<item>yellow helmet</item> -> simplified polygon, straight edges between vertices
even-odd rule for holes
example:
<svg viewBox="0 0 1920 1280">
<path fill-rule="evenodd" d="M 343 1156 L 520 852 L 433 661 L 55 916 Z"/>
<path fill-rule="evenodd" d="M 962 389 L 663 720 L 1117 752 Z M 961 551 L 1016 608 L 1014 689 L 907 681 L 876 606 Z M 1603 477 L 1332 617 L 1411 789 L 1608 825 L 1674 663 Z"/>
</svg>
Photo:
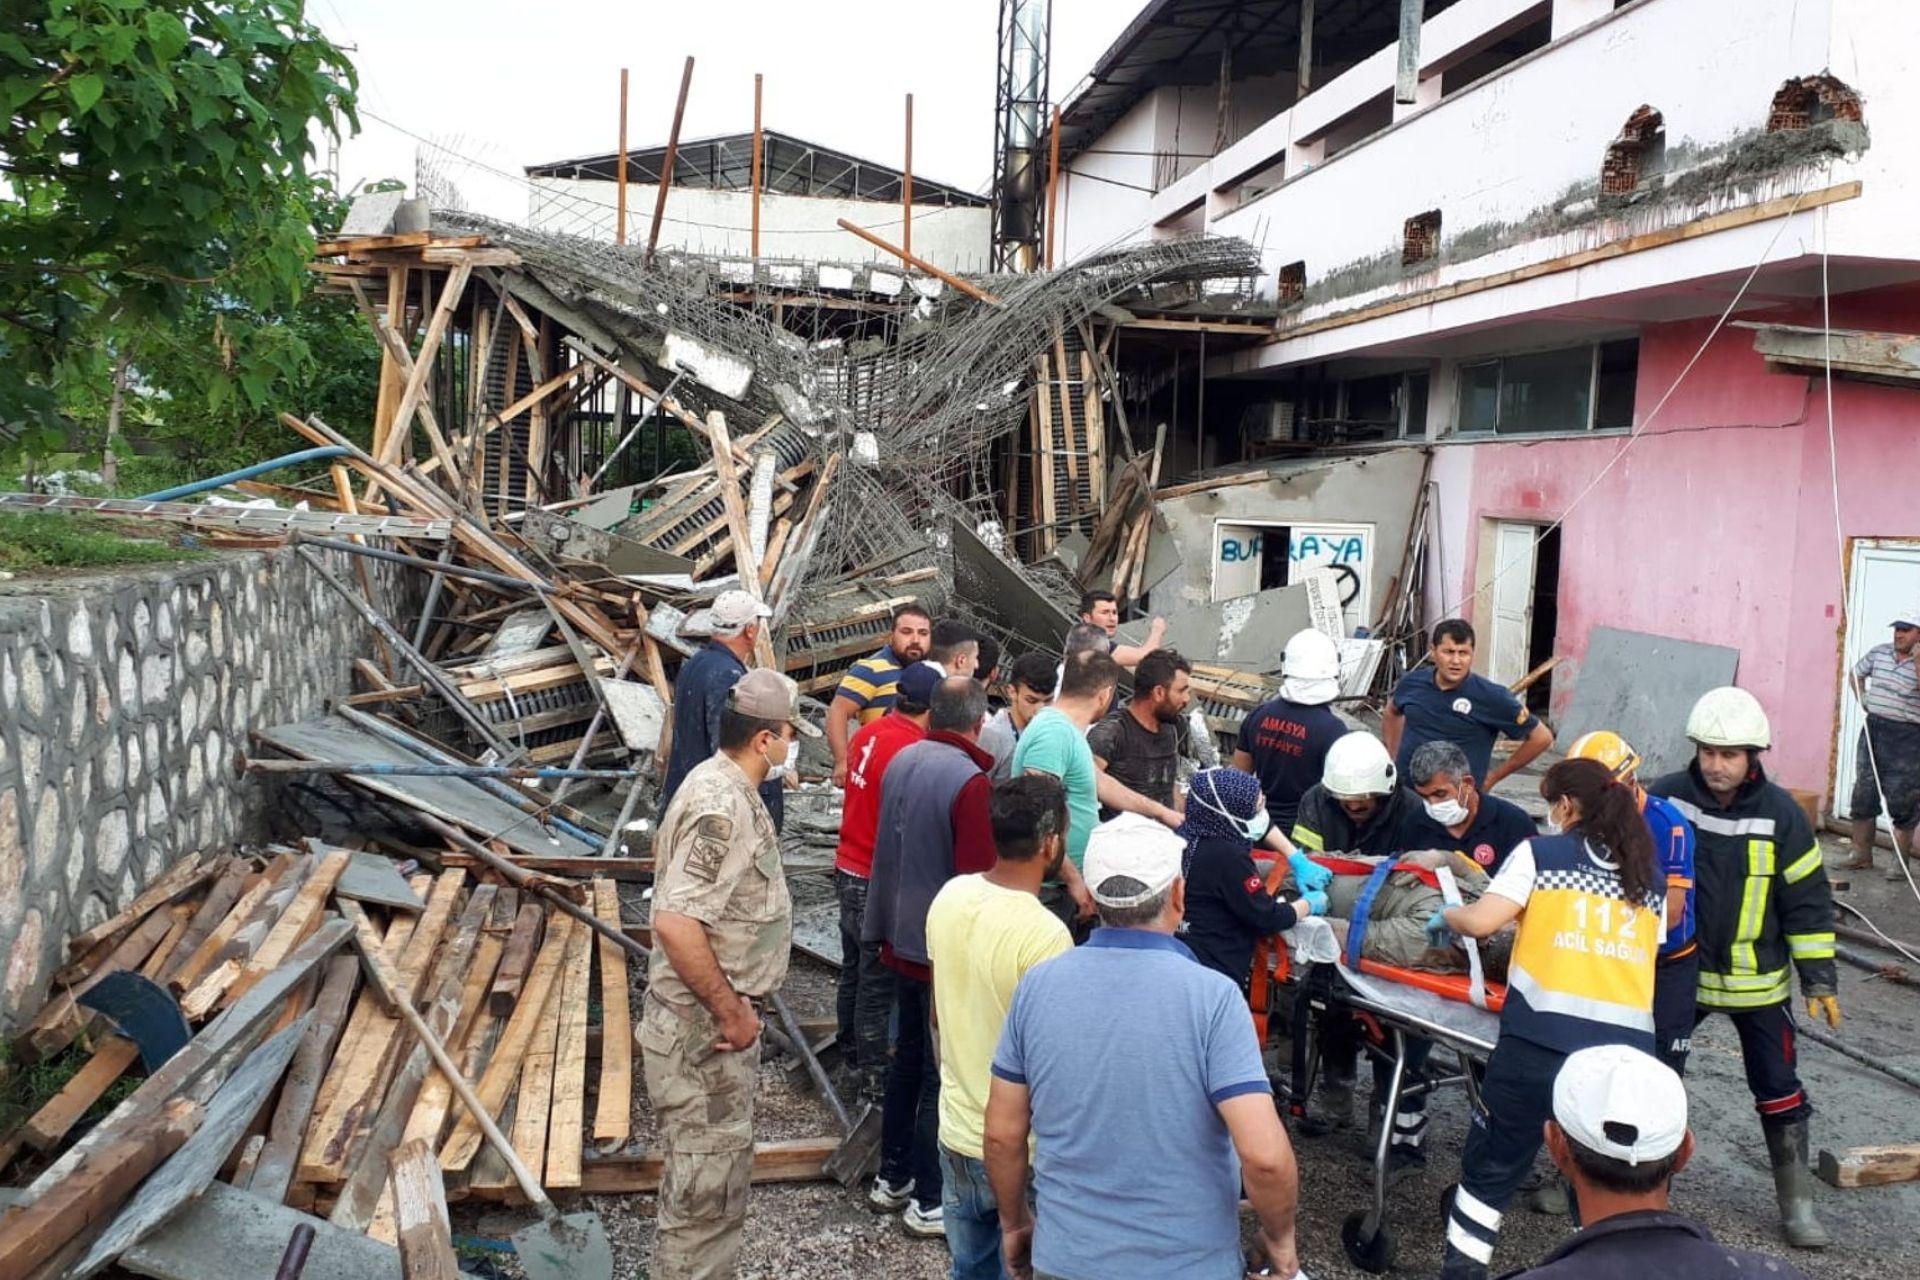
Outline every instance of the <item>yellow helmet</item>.
<svg viewBox="0 0 1920 1280">
<path fill-rule="evenodd" d="M 1587 759 L 1596 761 L 1606 766 L 1617 780 L 1625 781 L 1634 778 L 1643 759 L 1623 737 L 1614 732 L 1602 730 L 1581 735 L 1570 747 L 1567 754 L 1569 759 Z"/>
</svg>

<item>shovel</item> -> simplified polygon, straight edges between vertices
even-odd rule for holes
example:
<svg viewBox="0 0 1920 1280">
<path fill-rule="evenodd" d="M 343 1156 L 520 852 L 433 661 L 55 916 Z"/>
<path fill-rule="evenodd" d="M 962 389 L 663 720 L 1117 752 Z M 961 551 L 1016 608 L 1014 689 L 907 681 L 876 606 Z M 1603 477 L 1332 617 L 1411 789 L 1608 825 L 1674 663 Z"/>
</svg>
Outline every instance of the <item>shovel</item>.
<svg viewBox="0 0 1920 1280">
<path fill-rule="evenodd" d="M 613 1280 L 613 1263 L 609 1242 L 599 1215 L 588 1212 L 562 1215 L 478 1098 L 474 1088 L 390 973 L 385 957 L 367 949 L 357 932 L 354 938 L 370 982 L 380 1002 L 400 1015 L 426 1048 L 458 1098 L 476 1120 L 487 1142 L 500 1154 L 541 1219 L 511 1236 L 527 1280 Z"/>
</svg>

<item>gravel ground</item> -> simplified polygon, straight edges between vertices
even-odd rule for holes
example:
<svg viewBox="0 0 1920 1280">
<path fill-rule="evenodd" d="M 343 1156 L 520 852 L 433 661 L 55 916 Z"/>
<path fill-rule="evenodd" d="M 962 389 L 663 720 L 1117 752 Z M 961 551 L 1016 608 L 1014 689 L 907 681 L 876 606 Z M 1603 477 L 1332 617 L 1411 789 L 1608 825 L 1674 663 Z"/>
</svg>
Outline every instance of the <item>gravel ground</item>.
<svg viewBox="0 0 1920 1280">
<path fill-rule="evenodd" d="M 1696 1036 L 1689 1081 L 1699 1153 L 1675 1185 L 1676 1208 L 1706 1221 L 1721 1240 L 1787 1258 L 1817 1280 L 1864 1280 L 1920 1274 L 1911 1258 L 1920 1227 L 1920 1184 L 1842 1191 L 1821 1186 L 1819 1209 L 1837 1244 L 1819 1255 L 1789 1251 L 1777 1240 L 1771 1180 L 1730 1023 L 1714 1018 Z M 893 1219 L 867 1212 L 862 1193 L 820 1183 L 755 1187 L 739 1275 L 805 1280 L 874 1276 L 897 1280 L 938 1280 L 947 1274 L 944 1247 L 908 1238 Z M 1812 1124 L 1814 1149 L 1920 1141 L 1920 1118 L 1913 1090 L 1809 1041 L 1802 1055 L 1802 1073 L 1819 1110 Z M 1368 1202 L 1371 1183 L 1357 1136 L 1296 1140 L 1301 1172 L 1300 1235 L 1303 1263 L 1315 1278 L 1364 1276 L 1344 1257 L 1339 1238 L 1342 1219 Z M 1466 1121 L 1464 1096 L 1455 1091 L 1433 1100 L 1429 1130 L 1430 1170 L 1397 1190 L 1388 1217 L 1396 1242 L 1395 1275 L 1427 1275 L 1436 1270 L 1445 1231 L 1440 1198 L 1456 1176 Z M 1847 1041 L 1910 1070 L 1920 1071 L 1920 994 L 1842 967 Z M 833 1123 L 824 1105 L 799 1090 L 778 1059 L 762 1066 L 756 1132 L 764 1140 L 831 1133 Z M 590 1198 L 614 1242 L 617 1276 L 643 1276 L 652 1241 L 653 1198 L 645 1196 Z M 1858 906 L 1896 938 L 1920 939 L 1920 904 L 1904 884 L 1890 884 L 1878 873 L 1852 873 L 1840 899 Z M 1569 1223 L 1515 1210 L 1503 1231 L 1495 1269 L 1521 1267 L 1541 1257 L 1571 1230 Z M 832 975 L 823 966 L 797 957 L 786 995 L 800 1017 L 827 1017 L 832 1005 Z M 504 1236 L 514 1221 L 507 1214 L 458 1212 L 455 1229 Z M 635 1101 L 635 1140 L 652 1141 L 652 1124 L 643 1093 Z M 1845 856 L 1845 841 L 1831 841 L 1830 864 Z"/>
</svg>

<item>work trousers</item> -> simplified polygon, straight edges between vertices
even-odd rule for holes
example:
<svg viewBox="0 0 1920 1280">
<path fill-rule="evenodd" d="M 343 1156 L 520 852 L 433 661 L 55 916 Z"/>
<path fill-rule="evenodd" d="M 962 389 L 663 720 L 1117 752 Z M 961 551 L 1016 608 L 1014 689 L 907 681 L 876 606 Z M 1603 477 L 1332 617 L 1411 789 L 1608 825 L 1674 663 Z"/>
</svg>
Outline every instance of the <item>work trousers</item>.
<svg viewBox="0 0 1920 1280">
<path fill-rule="evenodd" d="M 914 1184 L 914 1200 L 927 1212 L 942 1204 L 942 1178 L 938 1147 L 939 1063 L 931 1025 L 932 985 L 897 973 L 893 976 L 896 1038 L 883 1101 L 880 1176 L 896 1186 L 911 1178 Z"/>
<path fill-rule="evenodd" d="M 1810 1116 L 1813 1108 L 1797 1073 L 1797 1049 L 1795 1028 L 1789 1002 L 1754 1009 L 1734 1011 L 1698 1008 L 1694 1025 L 1714 1013 L 1727 1013 L 1739 1037 L 1747 1082 L 1764 1128 L 1784 1127 Z"/>
<path fill-rule="evenodd" d="M 1690 1050 L 1692 1032 L 1697 1020 L 1696 1003 L 1698 988 L 1699 953 L 1697 948 L 1678 958 L 1660 960 L 1656 969 L 1653 1010 L 1655 1025 L 1655 1055 L 1667 1066 L 1684 1077 Z"/>
<path fill-rule="evenodd" d="M 1878 818 L 1883 800 L 1892 826 L 1904 830 L 1912 829 L 1920 812 L 1920 725 L 1871 714 L 1857 741 L 1855 781 L 1848 815 L 1857 821 Z"/>
<path fill-rule="evenodd" d="M 881 960 L 881 943 L 862 943 L 861 938 L 870 880 L 838 869 L 835 878 L 839 909 L 839 924 L 842 958 L 836 995 L 838 1038 L 845 1061 L 875 1081 L 883 1076 L 889 1056 L 888 1030 L 893 988 L 893 973 Z"/>
<path fill-rule="evenodd" d="M 635 1038 L 642 1051 L 645 1087 L 660 1129 L 665 1165 L 658 1197 L 656 1241 L 650 1276 L 654 1280 L 727 1280 L 734 1275 L 746 1217 L 753 1151 L 752 1122 L 760 1042 L 738 1052 L 715 1052 L 719 1029 L 703 1008 L 682 1014 L 648 998 Z"/>
<path fill-rule="evenodd" d="M 1449 1211 L 1447 1242 L 1450 1253 L 1457 1253 L 1485 1268 L 1490 1263 L 1504 1210 L 1527 1177 L 1542 1146 L 1544 1121 L 1551 1115 L 1553 1082 L 1567 1054 L 1503 1034 L 1489 1059 L 1480 1092 L 1485 1109 L 1474 1112 L 1461 1159 L 1461 1178 Z"/>
</svg>

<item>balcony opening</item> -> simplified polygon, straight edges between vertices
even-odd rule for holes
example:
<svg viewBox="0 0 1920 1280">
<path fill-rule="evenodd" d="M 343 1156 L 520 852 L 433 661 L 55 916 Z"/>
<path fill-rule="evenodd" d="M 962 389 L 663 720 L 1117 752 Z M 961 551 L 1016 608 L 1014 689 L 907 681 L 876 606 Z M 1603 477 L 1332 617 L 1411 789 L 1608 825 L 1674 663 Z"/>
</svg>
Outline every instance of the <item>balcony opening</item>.
<svg viewBox="0 0 1920 1280">
<path fill-rule="evenodd" d="M 1630 116 L 1621 133 L 1607 148 L 1600 181 L 1601 193 L 1611 195 L 1631 194 L 1645 182 L 1664 172 L 1666 141 L 1662 113 L 1644 104 Z"/>
<path fill-rule="evenodd" d="M 1407 219 L 1404 224 L 1402 266 L 1428 261 L 1437 257 L 1441 230 L 1441 213 L 1437 210 L 1432 210 Z"/>
<path fill-rule="evenodd" d="M 1499 35 L 1470 55 L 1448 67 L 1442 74 L 1441 91 L 1442 98 L 1450 97 L 1550 43 L 1552 30 L 1551 5 L 1541 5 L 1535 19 L 1503 35 Z"/>
<path fill-rule="evenodd" d="M 1835 77 L 1822 74 L 1786 81 L 1774 96 L 1768 117 L 1767 132 L 1772 133 L 1802 130 L 1831 121 L 1864 122 L 1863 108 L 1858 93 Z"/>
<path fill-rule="evenodd" d="M 1390 126 L 1393 119 L 1392 91 L 1384 91 L 1332 124 L 1324 133 L 1324 162 Z"/>
<path fill-rule="evenodd" d="M 1281 303 L 1297 302 L 1303 300 L 1306 292 L 1306 266 L 1304 261 L 1297 261 L 1280 267 L 1278 282 L 1278 298 Z"/>
</svg>

